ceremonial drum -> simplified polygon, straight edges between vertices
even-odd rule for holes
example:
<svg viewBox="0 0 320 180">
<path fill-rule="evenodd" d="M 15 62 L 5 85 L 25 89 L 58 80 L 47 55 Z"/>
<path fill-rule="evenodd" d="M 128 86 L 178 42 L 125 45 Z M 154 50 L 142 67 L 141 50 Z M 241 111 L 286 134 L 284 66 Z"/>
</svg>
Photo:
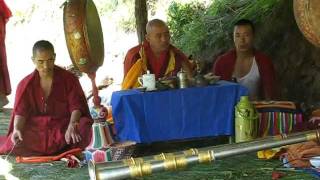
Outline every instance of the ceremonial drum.
<svg viewBox="0 0 320 180">
<path fill-rule="evenodd" d="M 94 72 L 103 64 L 104 56 L 104 50 L 103 35 L 100 21 L 98 13 L 94 3 L 92 0 L 67 0 L 64 5 L 63 14 L 64 29 L 66 41 L 68 49 L 71 59 L 73 63 L 81 72 L 90 73 Z"/>
<path fill-rule="evenodd" d="M 295 19 L 301 32 L 302 32 L 307 39 L 309 41 L 313 44 L 318 47 L 320 47 L 320 5 L 319 0 L 294 0 L 293 4 L 294 10 Z"/>
</svg>

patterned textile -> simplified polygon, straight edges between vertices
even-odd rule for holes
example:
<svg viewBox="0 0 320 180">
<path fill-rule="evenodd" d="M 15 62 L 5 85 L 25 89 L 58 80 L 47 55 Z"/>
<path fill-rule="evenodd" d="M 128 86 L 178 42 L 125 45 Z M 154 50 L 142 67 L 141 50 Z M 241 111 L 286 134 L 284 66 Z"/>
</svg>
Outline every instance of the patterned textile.
<svg viewBox="0 0 320 180">
<path fill-rule="evenodd" d="M 271 136 L 285 133 L 289 133 L 293 130 L 295 125 L 299 123 L 302 123 L 303 119 L 303 115 L 301 111 L 295 104 L 295 103 L 288 101 L 257 101 L 253 103 L 259 113 L 258 138 L 259 137 Z"/>
</svg>

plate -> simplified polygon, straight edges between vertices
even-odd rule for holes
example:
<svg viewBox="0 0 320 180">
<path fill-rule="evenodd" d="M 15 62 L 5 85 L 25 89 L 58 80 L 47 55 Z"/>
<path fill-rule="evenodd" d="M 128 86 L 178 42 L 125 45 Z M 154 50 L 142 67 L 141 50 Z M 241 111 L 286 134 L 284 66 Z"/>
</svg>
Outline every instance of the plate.
<svg viewBox="0 0 320 180">
<path fill-rule="evenodd" d="M 134 89 L 137 89 L 135 90 L 144 91 L 142 92 L 146 91 L 146 87 L 138 87 Z"/>
<path fill-rule="evenodd" d="M 314 167 L 319 168 L 320 166 L 320 156 L 318 156 L 310 158 L 310 164 Z"/>
<path fill-rule="evenodd" d="M 148 92 L 156 91 L 158 89 L 156 88 L 152 89 L 148 89 L 150 90 L 146 89 L 144 90 Z"/>
</svg>

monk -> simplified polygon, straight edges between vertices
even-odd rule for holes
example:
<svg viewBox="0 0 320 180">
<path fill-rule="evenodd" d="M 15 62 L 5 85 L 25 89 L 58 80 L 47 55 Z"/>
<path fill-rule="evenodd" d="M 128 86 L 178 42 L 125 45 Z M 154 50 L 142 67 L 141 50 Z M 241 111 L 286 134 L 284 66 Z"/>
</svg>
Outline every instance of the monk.
<svg viewBox="0 0 320 180">
<path fill-rule="evenodd" d="M 7 61 L 6 54 L 5 41 L 6 27 L 6 23 L 11 15 L 11 13 L 9 9 L 6 5 L 4 1 L 5 0 L 0 0 L 0 111 L 2 110 L 3 106 L 4 106 L 8 103 L 7 94 L 8 96 L 11 92 L 11 88 L 8 70 L 7 67 Z"/>
<path fill-rule="evenodd" d="M 8 132 L 6 137 L 0 138 L 0 154 L 9 153 L 12 149 L 12 153 L 16 155 L 29 156 L 54 155 L 70 149 L 78 147 L 84 149 L 90 143 L 92 119 L 90 117 L 86 100 L 80 84 L 77 78 L 70 72 L 54 65 L 56 55 L 55 54 L 53 45 L 49 41 L 42 40 L 35 43 L 33 47 L 33 51 L 32 60 L 35 66 L 36 70 L 27 76 L 18 84 L 15 101 Z"/>
<path fill-rule="evenodd" d="M 221 76 L 221 79 L 231 81 L 231 80 L 235 81 L 244 86 L 248 88 L 249 92 L 249 96 L 251 100 L 257 100 L 261 99 L 266 100 L 274 99 L 278 96 L 276 94 L 275 71 L 272 62 L 266 55 L 259 51 L 254 48 L 254 25 L 250 20 L 242 19 L 235 23 L 233 32 L 233 36 L 235 48 L 222 55 L 218 57 L 213 66 L 212 70 L 215 75 Z"/>
<path fill-rule="evenodd" d="M 124 79 L 122 85 L 122 89 L 129 89 L 134 88 L 140 86 L 138 82 L 138 77 L 144 74 L 149 70 L 151 74 L 155 74 L 156 79 L 167 77 L 174 76 L 183 68 L 187 73 L 190 78 L 192 76 L 191 71 L 190 64 L 187 57 L 177 48 L 170 44 L 170 35 L 168 27 L 164 21 L 157 19 L 153 19 L 147 23 L 146 28 L 146 37 L 145 41 L 141 44 L 133 48 L 128 51 L 124 61 Z"/>
</svg>

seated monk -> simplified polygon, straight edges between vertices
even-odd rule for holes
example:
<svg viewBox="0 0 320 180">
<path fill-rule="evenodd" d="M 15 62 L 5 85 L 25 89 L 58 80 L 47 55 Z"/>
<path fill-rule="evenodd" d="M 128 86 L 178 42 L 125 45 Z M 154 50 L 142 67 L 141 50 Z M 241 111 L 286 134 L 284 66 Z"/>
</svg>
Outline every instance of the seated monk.
<svg viewBox="0 0 320 180">
<path fill-rule="evenodd" d="M 147 23 L 146 28 L 146 40 L 141 44 L 133 48 L 128 51 L 124 61 L 124 79 L 122 85 L 122 89 L 129 89 L 134 88 L 140 86 L 138 82 L 138 77 L 144 74 L 149 70 L 151 74 L 155 74 L 156 80 L 160 78 L 168 77 L 177 75 L 181 68 L 186 71 L 189 77 L 191 77 L 191 71 L 190 64 L 187 57 L 179 50 L 177 48 L 170 44 L 170 35 L 168 27 L 164 21 L 157 19 L 153 19 Z"/>
<path fill-rule="evenodd" d="M 53 45 L 49 41 L 42 40 L 35 43 L 33 47 L 33 54 L 32 59 L 35 66 L 36 70 L 24 78 L 19 84 L 17 88 L 14 106 L 7 136 L 0 138 L 0 154 L 9 153 L 12 149 L 12 153 L 16 155 L 29 156 L 54 155 L 73 148 L 80 148 L 84 149 L 90 142 L 91 136 L 91 126 L 93 122 L 89 114 L 86 100 L 80 84 L 77 78 L 70 72 L 54 65 L 55 59 L 55 54 Z"/>
<path fill-rule="evenodd" d="M 235 48 L 222 55 L 218 57 L 213 66 L 212 70 L 215 75 L 221 76 L 221 79 L 229 81 L 235 81 L 244 86 L 248 88 L 249 92 L 249 96 L 251 100 L 273 100 L 276 96 L 276 84 L 274 67 L 271 60 L 264 54 L 254 48 L 254 26 L 252 22 L 246 19 L 242 19 L 235 23 L 233 33 L 233 37 Z"/>
</svg>

